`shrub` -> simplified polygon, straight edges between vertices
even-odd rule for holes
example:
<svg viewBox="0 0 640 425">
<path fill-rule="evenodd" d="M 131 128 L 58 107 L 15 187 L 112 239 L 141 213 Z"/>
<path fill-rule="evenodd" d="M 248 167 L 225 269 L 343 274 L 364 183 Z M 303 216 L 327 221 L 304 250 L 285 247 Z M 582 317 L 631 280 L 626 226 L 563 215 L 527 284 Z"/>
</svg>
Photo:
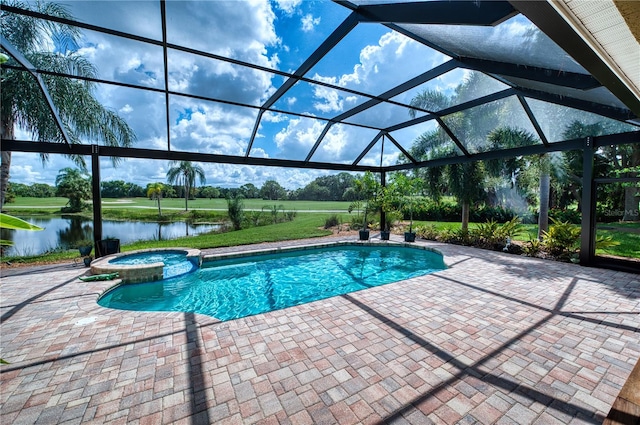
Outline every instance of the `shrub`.
<svg viewBox="0 0 640 425">
<path fill-rule="evenodd" d="M 429 240 L 436 240 L 438 236 L 439 232 L 434 224 L 427 225 L 420 225 L 415 228 L 416 234 L 418 237 Z"/>
<path fill-rule="evenodd" d="M 507 244 L 508 240 L 517 235 L 520 231 L 520 219 L 516 216 L 502 225 L 491 219 L 483 223 L 478 224 L 476 228 L 471 231 L 471 238 L 474 244 L 483 247 L 491 249 L 501 249 Z"/>
<path fill-rule="evenodd" d="M 422 200 L 418 201 L 414 207 L 413 212 L 413 216 L 414 220 L 431 221 L 446 221 L 455 222 L 461 220 L 461 206 L 447 202 L 436 203 L 423 197 Z M 493 220 L 501 223 L 511 220 L 517 215 L 514 211 L 500 207 L 494 207 L 486 205 L 472 208 L 470 212 L 470 220 L 476 222 L 483 222 L 489 220 Z M 406 206 L 401 209 L 402 217 L 408 218 L 410 212 Z"/>
<path fill-rule="evenodd" d="M 244 216 L 244 205 L 241 197 L 237 196 L 232 198 L 227 198 L 228 212 L 229 219 L 232 223 L 235 230 L 239 230 L 242 228 L 242 224 Z"/>
<path fill-rule="evenodd" d="M 335 214 L 331 216 L 326 218 L 324 228 L 326 229 L 340 225 L 341 222 L 339 216 Z"/>
<path fill-rule="evenodd" d="M 568 222 L 574 224 L 580 224 L 582 218 L 581 213 L 575 210 L 552 208 L 549 212 L 549 217 L 554 219 L 560 222 Z"/>
<path fill-rule="evenodd" d="M 543 232 L 543 246 L 553 256 L 563 259 L 569 259 L 577 250 L 581 232 L 580 228 L 568 222 L 560 222 L 551 218 L 552 224 L 547 232 Z"/>
<path fill-rule="evenodd" d="M 542 243 L 536 238 L 534 237 L 527 241 L 523 247 L 523 251 L 526 256 L 535 257 L 539 254 L 542 248 Z"/>
</svg>

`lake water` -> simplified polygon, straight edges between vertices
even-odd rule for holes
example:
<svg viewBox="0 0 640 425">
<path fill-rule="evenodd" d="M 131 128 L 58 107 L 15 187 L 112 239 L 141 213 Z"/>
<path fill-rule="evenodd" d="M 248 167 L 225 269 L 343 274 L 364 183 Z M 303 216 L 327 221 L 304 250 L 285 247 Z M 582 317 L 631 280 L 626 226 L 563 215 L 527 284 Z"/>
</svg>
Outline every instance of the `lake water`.
<svg viewBox="0 0 640 425">
<path fill-rule="evenodd" d="M 1 229 L 1 239 L 13 241 L 14 246 L 6 248 L 4 255 L 12 256 L 17 255 L 36 255 L 56 248 L 73 246 L 77 241 L 85 239 L 93 239 L 93 220 L 75 216 L 63 216 L 59 217 L 19 217 L 46 230 L 40 231 L 17 231 L 5 229 Z M 220 224 L 200 224 L 194 225 L 183 222 L 168 223 L 113 221 L 104 220 L 103 225 L 103 237 L 114 237 L 120 239 L 122 244 L 143 240 L 167 240 L 185 236 L 192 236 L 220 229 Z"/>
</svg>

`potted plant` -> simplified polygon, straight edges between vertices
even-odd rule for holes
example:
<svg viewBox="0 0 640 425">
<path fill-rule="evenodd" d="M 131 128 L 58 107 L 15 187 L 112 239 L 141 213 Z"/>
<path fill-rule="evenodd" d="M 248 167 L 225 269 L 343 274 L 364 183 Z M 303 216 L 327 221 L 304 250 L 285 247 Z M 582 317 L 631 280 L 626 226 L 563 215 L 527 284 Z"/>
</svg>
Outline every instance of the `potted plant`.
<svg viewBox="0 0 640 425">
<path fill-rule="evenodd" d="M 393 182 L 391 184 L 380 188 L 380 207 L 384 214 L 384 220 L 381 220 L 381 240 L 389 240 L 391 232 L 391 228 L 395 222 L 401 219 L 401 215 L 397 208 L 398 202 L 398 195 L 397 186 Z"/>
<path fill-rule="evenodd" d="M 361 240 L 365 241 L 369 239 L 370 233 L 368 227 L 367 212 L 368 214 L 369 204 L 368 202 L 369 201 L 365 202 L 363 210 L 364 210 L 364 215 L 362 228 L 359 231 L 359 240 Z"/>
<path fill-rule="evenodd" d="M 415 200 L 414 197 L 417 187 L 419 179 L 414 177 L 412 178 L 402 174 L 397 174 L 394 180 L 394 184 L 397 185 L 397 190 L 401 195 L 403 200 L 403 204 L 407 205 L 409 208 L 410 221 L 409 230 L 404 233 L 405 242 L 415 242 L 416 233 L 413 230 L 413 208 Z"/>
<path fill-rule="evenodd" d="M 112 254 L 119 253 L 120 251 L 120 240 L 116 238 L 112 237 L 105 237 L 107 238 L 97 241 L 96 246 L 96 255 L 99 257 Z"/>
<path fill-rule="evenodd" d="M 369 170 L 363 176 L 355 181 L 355 187 L 357 192 L 359 192 L 364 199 L 364 214 L 363 227 L 359 232 L 359 240 L 368 240 L 370 232 L 369 233 L 367 216 L 368 212 L 371 207 L 371 203 L 376 201 L 380 190 L 380 184 L 375 177 Z"/>
<path fill-rule="evenodd" d="M 93 241 L 88 239 L 84 239 L 76 242 L 75 246 L 79 249 L 80 256 L 84 257 L 89 256 L 93 248 Z"/>
</svg>

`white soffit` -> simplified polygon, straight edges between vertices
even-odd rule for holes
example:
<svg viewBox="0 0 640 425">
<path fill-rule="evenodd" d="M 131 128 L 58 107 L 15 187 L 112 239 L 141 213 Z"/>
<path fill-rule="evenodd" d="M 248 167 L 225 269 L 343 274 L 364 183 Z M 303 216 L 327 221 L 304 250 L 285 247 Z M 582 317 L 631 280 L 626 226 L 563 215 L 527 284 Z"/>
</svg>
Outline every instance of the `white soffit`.
<svg viewBox="0 0 640 425">
<path fill-rule="evenodd" d="M 635 94 L 636 98 L 640 99 L 640 45 L 632 33 L 618 9 L 612 0 L 547 0 L 574 29 L 592 48 L 629 89 Z M 632 4 L 636 2 L 640 5 L 640 1 L 632 0 Z"/>
</svg>

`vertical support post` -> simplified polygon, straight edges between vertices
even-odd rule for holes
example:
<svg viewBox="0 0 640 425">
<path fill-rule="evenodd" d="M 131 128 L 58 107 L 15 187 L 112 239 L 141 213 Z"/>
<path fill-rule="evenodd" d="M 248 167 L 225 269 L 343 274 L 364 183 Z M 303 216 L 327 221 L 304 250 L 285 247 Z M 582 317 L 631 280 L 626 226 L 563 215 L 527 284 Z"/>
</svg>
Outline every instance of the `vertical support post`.
<svg viewBox="0 0 640 425">
<path fill-rule="evenodd" d="M 94 144 L 91 149 L 92 155 L 92 188 L 93 210 L 93 224 L 94 244 L 95 254 L 98 258 L 99 252 L 97 242 L 103 239 L 102 232 L 101 196 L 100 185 L 100 165 L 99 146 Z"/>
<path fill-rule="evenodd" d="M 386 227 L 386 212 L 381 202 L 380 213 L 380 224 L 381 230 L 387 230 Z M 383 190 L 386 186 L 386 173 L 385 171 L 381 171 L 381 186 Z"/>
<path fill-rule="evenodd" d="M 582 193 L 582 210 L 581 233 L 580 256 L 580 264 L 584 266 L 592 264 L 595 256 L 595 237 L 596 203 L 595 188 L 593 172 L 594 164 L 594 142 L 592 137 L 587 137 L 585 141 L 585 145 L 583 149 L 583 175 L 582 180 L 583 184 Z"/>
</svg>

